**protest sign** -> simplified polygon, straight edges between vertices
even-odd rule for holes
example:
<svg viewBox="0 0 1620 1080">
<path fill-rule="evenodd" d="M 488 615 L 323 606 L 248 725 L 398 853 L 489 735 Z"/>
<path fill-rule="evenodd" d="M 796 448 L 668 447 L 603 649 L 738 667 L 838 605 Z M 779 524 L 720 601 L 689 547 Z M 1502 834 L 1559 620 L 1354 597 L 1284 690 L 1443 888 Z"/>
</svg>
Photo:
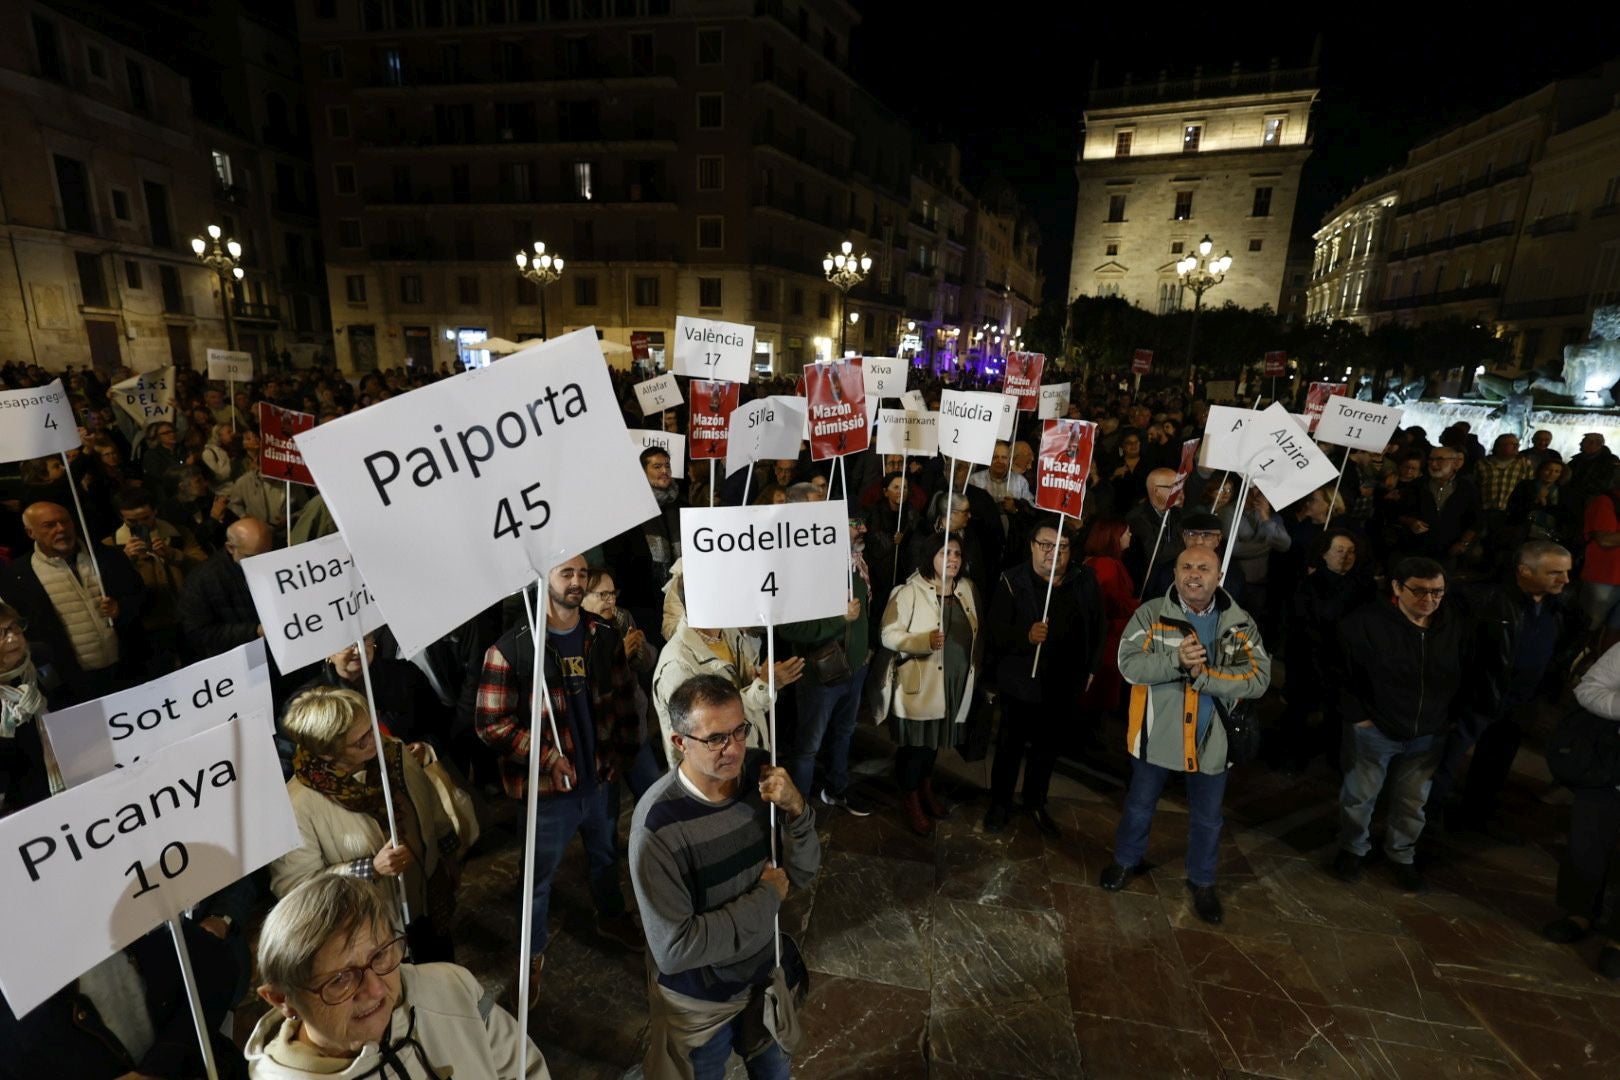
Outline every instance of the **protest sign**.
<svg viewBox="0 0 1620 1080">
<path fill-rule="evenodd" d="M 1013 399 L 997 393 L 946 389 L 942 392 L 938 423 L 939 452 L 946 457 L 988 465 L 993 455 L 998 427 L 1004 412 L 1012 414 Z"/>
<path fill-rule="evenodd" d="M 1399 426 L 1403 409 L 1359 400 L 1341 395 L 1331 395 L 1326 399 L 1315 433 L 1317 441 L 1381 454 Z"/>
<path fill-rule="evenodd" d="M 1314 432 L 1329 397 L 1347 394 L 1348 387 L 1347 383 L 1327 382 L 1312 382 L 1309 386 L 1306 398 L 1305 415 L 1309 420 L 1309 430 Z"/>
<path fill-rule="evenodd" d="M 903 359 L 879 357 L 866 357 L 863 364 L 866 393 L 872 399 L 898 398 L 906 391 L 909 363 Z"/>
<path fill-rule="evenodd" d="M 80 445 L 81 441 L 71 404 L 61 382 L 58 378 L 45 387 L 0 391 L 0 462 L 13 462 L 62 453 Z"/>
<path fill-rule="evenodd" d="M 314 486 L 315 482 L 294 439 L 295 434 L 313 429 L 316 419 L 313 414 L 285 409 L 261 401 L 256 408 L 261 442 L 259 465 L 260 474 L 265 478 L 296 482 L 308 486 Z"/>
<path fill-rule="evenodd" d="M 138 686 L 85 703 L 45 714 L 43 721 L 63 779 L 70 786 L 86 782 L 114 768 L 124 768 L 176 742 L 217 725 L 245 718 L 271 719 L 274 715 L 264 641 L 256 640 Z"/>
<path fill-rule="evenodd" d="M 1287 373 L 1287 351 L 1269 351 L 1264 354 L 1263 361 L 1263 373 L 1265 377 L 1272 378 L 1284 377 Z"/>
<path fill-rule="evenodd" d="M 287 673 L 322 660 L 356 643 L 361 626 L 368 632 L 378 629 L 385 621 L 370 590 L 362 583 L 342 534 L 331 535 L 242 560 L 241 565 L 270 650 L 280 670 Z"/>
<path fill-rule="evenodd" d="M 23 1016 L 65 985 L 169 918 L 301 844 L 272 737 L 272 720 L 265 716 L 217 725 L 0 820 L 0 917 L 7 929 L 0 939 L 0 986 L 13 1013 Z"/>
<path fill-rule="evenodd" d="M 680 405 L 684 402 L 675 375 L 667 373 L 637 384 L 633 387 L 644 416 L 651 415 Z"/>
<path fill-rule="evenodd" d="M 1265 494 L 1273 509 L 1280 511 L 1316 489 L 1332 482 L 1337 474 L 1337 469 L 1315 443 L 1305 434 L 1280 402 L 1275 402 L 1246 425 L 1242 433 L 1246 461 L 1245 470 L 1251 482 Z"/>
<path fill-rule="evenodd" d="M 999 403 L 1000 411 L 997 426 L 996 439 L 1002 441 L 1010 441 L 1013 436 L 1016 424 L 1017 414 L 1017 399 L 1007 395 L 997 395 L 1001 398 Z"/>
<path fill-rule="evenodd" d="M 650 359 L 650 335 L 644 331 L 631 332 L 630 341 L 632 356 L 635 361 L 646 361 Z"/>
<path fill-rule="evenodd" d="M 730 416 L 726 454 L 726 475 L 729 476 L 759 460 L 789 460 L 798 458 L 805 424 L 806 399 L 787 395 L 774 395 L 750 402 L 735 409 Z"/>
<path fill-rule="evenodd" d="M 812 461 L 865 451 L 871 444 L 862 366 L 859 357 L 810 365 L 804 369 Z"/>
<path fill-rule="evenodd" d="M 1004 393 L 1016 399 L 1018 411 L 1035 411 L 1039 404 L 1039 392 L 1045 357 L 1041 353 L 1015 352 L 1007 354 L 1004 381 Z"/>
<path fill-rule="evenodd" d="M 925 413 L 929 411 L 925 398 L 920 390 L 907 390 L 901 394 L 902 405 L 908 412 Z"/>
<path fill-rule="evenodd" d="M 1183 442 L 1181 456 L 1176 479 L 1172 486 L 1167 505 L 1171 507 L 1183 505 L 1185 501 L 1185 487 L 1187 480 L 1196 466 L 1198 453 L 1202 439 L 1197 437 Z"/>
<path fill-rule="evenodd" d="M 172 403 L 173 391 L 173 367 L 169 366 L 143 373 L 110 387 L 109 396 L 144 432 L 146 425 L 160 421 L 174 421 L 175 411 Z"/>
<path fill-rule="evenodd" d="M 645 429 L 629 429 L 628 434 L 638 456 L 649 447 L 657 447 L 662 449 L 669 455 L 672 478 L 679 480 L 686 476 L 686 457 L 685 436 L 675 433 Z"/>
<path fill-rule="evenodd" d="M 1134 374 L 1139 375 L 1146 374 L 1151 372 L 1154 354 L 1152 350 L 1142 349 L 1136 349 L 1133 354 L 1132 365 L 1131 369 Z"/>
<path fill-rule="evenodd" d="M 1038 455 L 1036 507 L 1079 519 L 1081 515 L 1091 466 L 1096 427 L 1094 423 L 1078 420 L 1053 419 L 1045 422 Z"/>
<path fill-rule="evenodd" d="M 706 380 L 713 379 L 737 383 L 748 381 L 754 356 L 755 328 L 750 325 L 679 316 L 676 321 L 676 338 L 673 369 L 675 374 Z"/>
<path fill-rule="evenodd" d="M 722 459 L 726 456 L 730 415 L 737 408 L 741 390 L 737 383 L 718 380 L 693 380 L 690 385 L 691 396 L 689 407 L 689 435 L 692 460 Z"/>
<path fill-rule="evenodd" d="M 658 514 L 657 507 L 626 432 L 621 410 L 592 328 L 586 328 L 521 351 L 494 365 L 465 372 L 325 424 L 295 437 L 364 579 L 406 655 L 414 655 L 447 631 L 571 557 Z"/>
<path fill-rule="evenodd" d="M 845 585 L 849 572 L 848 504 L 841 500 L 753 507 L 683 508 L 680 513 L 683 578 L 689 625 L 709 627 L 774 625 L 843 615 L 847 604 Z"/>
<path fill-rule="evenodd" d="M 1237 385 L 1236 380 L 1210 380 L 1205 385 L 1205 399 L 1211 402 L 1229 402 L 1236 401 Z"/>
<path fill-rule="evenodd" d="M 1260 414 L 1253 410 L 1219 405 L 1211 405 L 1205 425 L 1205 464 L 1208 468 L 1242 472 L 1246 463 L 1243 451 L 1244 427 Z"/>
<path fill-rule="evenodd" d="M 251 383 L 253 379 L 253 356 L 247 352 L 210 348 L 206 350 L 208 379 L 221 381 Z"/>
<path fill-rule="evenodd" d="M 916 413 L 893 409 L 881 409 L 878 416 L 878 449 L 881 454 L 899 454 L 909 456 L 934 456 L 938 450 L 938 413 Z"/>
<path fill-rule="evenodd" d="M 1072 384 L 1065 382 L 1040 387 L 1040 401 L 1038 419 L 1062 419 L 1070 403 Z"/>
</svg>

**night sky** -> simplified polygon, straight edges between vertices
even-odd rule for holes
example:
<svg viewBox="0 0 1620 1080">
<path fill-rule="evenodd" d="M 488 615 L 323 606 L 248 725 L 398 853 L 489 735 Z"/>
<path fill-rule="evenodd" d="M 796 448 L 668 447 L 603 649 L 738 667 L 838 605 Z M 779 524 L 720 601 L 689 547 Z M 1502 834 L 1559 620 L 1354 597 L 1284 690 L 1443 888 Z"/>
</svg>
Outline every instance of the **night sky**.
<svg viewBox="0 0 1620 1080">
<path fill-rule="evenodd" d="M 1307 66 L 1322 17 L 1319 12 L 1270 14 L 1260 5 L 1216 5 L 1186 13 L 1180 5 L 1141 5 L 1153 18 L 1128 25 L 1095 15 L 1101 6 L 1085 5 L 1063 13 L 1056 5 L 1009 0 L 936 18 L 923 6 L 894 0 L 855 0 L 864 18 L 853 43 L 853 72 L 863 85 L 929 136 L 953 140 L 963 148 L 963 171 L 970 187 L 990 174 L 1006 177 L 1040 224 L 1047 297 L 1061 299 L 1066 288 L 1074 209 L 1074 154 L 1094 61 L 1101 60 L 1101 85 L 1119 85 L 1128 71 L 1137 83 L 1154 81 L 1163 67 L 1171 78 L 1189 77 L 1201 62 L 1206 76 L 1228 73 L 1234 59 L 1247 71 L 1263 71 L 1275 56 L 1283 68 Z M 1295 234 L 1313 232 L 1328 209 L 1362 182 L 1401 162 L 1408 147 L 1554 81 L 1620 55 L 1619 21 L 1592 8 L 1543 3 L 1514 9 L 1458 9 L 1439 27 L 1422 18 L 1385 18 L 1367 9 L 1332 7 L 1333 29 L 1323 31 L 1318 97 L 1312 119 L 1314 151 L 1306 167 Z"/>
</svg>

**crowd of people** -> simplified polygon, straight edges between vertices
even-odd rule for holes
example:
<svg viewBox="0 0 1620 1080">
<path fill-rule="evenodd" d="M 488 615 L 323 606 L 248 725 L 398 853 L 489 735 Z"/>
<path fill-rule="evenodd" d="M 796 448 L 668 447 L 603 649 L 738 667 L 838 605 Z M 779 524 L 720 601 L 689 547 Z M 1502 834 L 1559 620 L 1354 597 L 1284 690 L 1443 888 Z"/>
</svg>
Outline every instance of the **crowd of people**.
<svg viewBox="0 0 1620 1080">
<path fill-rule="evenodd" d="M 1156 804 L 1173 780 L 1187 799 L 1186 886 L 1196 916 L 1220 924 L 1219 853 L 1225 788 L 1236 766 L 1339 774 L 1338 845 L 1322 872 L 1356 881 L 1378 846 L 1396 889 L 1425 890 L 1426 830 L 1468 830 L 1505 845 L 1522 842 L 1501 800 L 1522 742 L 1569 692 L 1589 714 L 1620 722 L 1620 461 L 1594 432 L 1566 462 L 1545 431 L 1483 447 L 1462 422 L 1437 437 L 1407 425 L 1380 454 L 1328 447 L 1343 479 L 1283 509 L 1221 471 L 1178 473 L 1183 441 L 1202 437 L 1207 406 L 1167 390 L 1136 399 L 1109 378 L 1075 386 L 1068 415 L 1097 423 L 1084 515 L 1077 526 L 1035 506 L 1038 421 L 1026 414 L 987 464 L 861 452 L 842 461 L 768 460 L 726 477 L 695 461 L 681 481 L 661 448 L 639 454 L 659 514 L 551 570 L 532 598 L 509 598 L 407 657 L 384 628 L 305 671 L 272 671 L 275 737 L 302 845 L 195 907 L 183 922 L 211 1030 L 252 986 L 270 1007 L 244 1048 L 215 1037 L 222 1075 L 517 1077 L 547 1076 L 544 1057 L 512 1017 L 538 1003 L 549 942 L 552 881 L 578 835 L 602 944 L 648 957 L 649 1077 L 720 1077 L 736 1052 L 755 1078 L 788 1076 L 805 961 L 774 926 L 785 897 L 813 885 L 819 866 L 818 817 L 877 813 L 883 792 L 851 775 L 851 741 L 863 720 L 888 732 L 900 824 L 924 838 L 963 807 L 935 777 L 941 750 L 991 762 L 980 828 L 1062 834 L 1048 803 L 1059 757 L 1117 776 L 1125 791 L 1102 889 L 1123 890 L 1146 868 Z M 176 372 L 173 418 L 139 426 L 112 404 L 100 374 L 0 367 L 3 390 L 63 380 L 79 417 L 82 449 L 0 476 L 0 813 L 15 813 L 62 788 L 39 718 L 263 637 L 240 561 L 336 531 L 319 492 L 259 476 L 253 405 L 264 401 L 331 420 L 451 373 L 276 371 L 228 396 L 195 371 Z M 847 502 L 850 580 L 824 583 L 848 599 L 842 614 L 774 628 L 692 626 L 686 617 L 679 521 L 682 507 L 739 504 Z M 23 1017 L 0 1006 L 0 1077 L 183 1077 L 199 1075 L 198 1044 L 172 950 L 150 936 L 119 952 Z M 479 801 L 533 796 L 535 834 L 530 942 L 498 1004 L 454 960 L 458 883 L 486 827 Z M 1569 943 L 1603 929 L 1605 886 L 1620 825 L 1620 794 L 1611 782 L 1577 794 L 1549 938 Z M 686 427 L 679 409 L 643 421 L 627 373 L 614 374 L 629 426 Z M 538 648 L 550 721 L 532 725 Z M 910 381 L 936 409 L 942 382 L 916 369 Z M 1620 941 L 1608 940 L 1597 964 L 1620 978 Z M 780 379 L 750 384 L 744 396 L 794 392 Z M 248 930 L 268 910 L 252 952 Z"/>
</svg>

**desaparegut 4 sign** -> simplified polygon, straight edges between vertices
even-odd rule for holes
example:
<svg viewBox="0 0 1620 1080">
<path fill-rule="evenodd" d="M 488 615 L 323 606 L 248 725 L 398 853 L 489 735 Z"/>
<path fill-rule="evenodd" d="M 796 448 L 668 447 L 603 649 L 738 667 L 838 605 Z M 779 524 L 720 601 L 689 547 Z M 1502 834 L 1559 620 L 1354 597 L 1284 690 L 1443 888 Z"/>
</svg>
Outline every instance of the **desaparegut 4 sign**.
<svg viewBox="0 0 1620 1080">
<path fill-rule="evenodd" d="M 0 462 L 19 461 L 61 453 L 79 446 L 81 441 L 69 399 L 59 379 L 43 387 L 0 391 Z"/>
<path fill-rule="evenodd" d="M 708 628 L 783 624 L 842 615 L 846 612 L 849 563 L 848 507 L 844 500 L 767 506 L 705 508 L 683 508 L 680 513 L 684 589 L 688 624 Z"/>
<path fill-rule="evenodd" d="M 658 514 L 592 328 L 586 328 L 301 433 L 296 440 L 361 572 L 406 655 L 415 654 L 451 628 L 548 572 L 551 567 Z"/>
<path fill-rule="evenodd" d="M 679 316 L 676 322 L 676 337 L 673 370 L 675 374 L 706 380 L 719 380 L 741 383 L 749 380 L 755 345 L 755 328 L 750 325 Z"/>
</svg>

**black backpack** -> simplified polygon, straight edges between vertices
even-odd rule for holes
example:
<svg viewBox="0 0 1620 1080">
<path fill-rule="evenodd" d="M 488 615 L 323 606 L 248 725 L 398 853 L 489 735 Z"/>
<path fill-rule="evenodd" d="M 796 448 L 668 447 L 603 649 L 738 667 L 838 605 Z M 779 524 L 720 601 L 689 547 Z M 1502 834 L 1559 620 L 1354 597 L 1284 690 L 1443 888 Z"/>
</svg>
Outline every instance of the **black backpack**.
<svg viewBox="0 0 1620 1080">
<path fill-rule="evenodd" d="M 1599 717 L 1578 706 L 1559 721 L 1545 749 L 1545 755 L 1551 774 L 1556 781 L 1572 789 L 1595 789 L 1614 786 L 1620 778 L 1620 721 Z"/>
</svg>

